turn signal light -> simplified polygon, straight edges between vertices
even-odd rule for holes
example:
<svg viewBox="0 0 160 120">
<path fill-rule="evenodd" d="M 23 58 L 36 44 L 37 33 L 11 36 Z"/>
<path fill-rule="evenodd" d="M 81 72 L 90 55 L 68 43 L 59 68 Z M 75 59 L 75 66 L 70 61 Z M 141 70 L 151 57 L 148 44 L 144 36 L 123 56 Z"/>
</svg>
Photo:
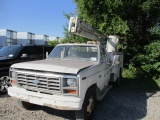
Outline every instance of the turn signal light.
<svg viewBox="0 0 160 120">
<path fill-rule="evenodd" d="M 67 88 L 66 93 L 68 93 L 76 95 L 77 93 L 77 91 L 75 90 L 68 90 Z"/>
<path fill-rule="evenodd" d="M 13 85 L 17 83 L 16 82 L 15 80 L 11 80 L 11 84 Z"/>
</svg>

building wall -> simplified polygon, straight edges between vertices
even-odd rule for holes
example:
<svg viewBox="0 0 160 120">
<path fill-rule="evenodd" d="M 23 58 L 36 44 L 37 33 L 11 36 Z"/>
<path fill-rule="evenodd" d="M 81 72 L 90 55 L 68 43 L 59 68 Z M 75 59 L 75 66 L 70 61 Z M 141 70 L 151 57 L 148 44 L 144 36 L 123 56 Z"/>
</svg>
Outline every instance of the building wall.
<svg viewBox="0 0 160 120">
<path fill-rule="evenodd" d="M 57 40 L 57 37 L 49 36 L 49 41 Z"/>
<path fill-rule="evenodd" d="M 48 37 L 47 35 L 35 35 L 35 45 L 47 45 L 47 41 L 44 39 Z"/>
<path fill-rule="evenodd" d="M 28 39 L 17 39 L 17 45 L 28 45 Z"/>
<path fill-rule="evenodd" d="M 0 48 L 2 46 L 6 46 L 6 36 L 0 36 Z"/>
<path fill-rule="evenodd" d="M 1 40 L 0 38 L 1 42 L 0 40 L 0 46 L 13 45 L 17 44 L 17 32 L 12 30 L 6 29 L 0 29 L 0 36 Z"/>
<path fill-rule="evenodd" d="M 35 34 L 30 32 L 17 32 L 17 44 L 20 45 L 35 45 L 35 40 L 34 40 L 35 38 Z"/>
<path fill-rule="evenodd" d="M 7 38 L 6 35 L 6 29 L 0 29 L 0 48 L 2 46 L 6 46 L 6 42 Z"/>
<path fill-rule="evenodd" d="M 44 40 L 43 39 L 44 35 L 35 35 L 35 44 L 38 45 L 44 45 Z"/>
<path fill-rule="evenodd" d="M 45 41 L 41 40 L 35 40 L 35 45 L 45 45 Z"/>
<path fill-rule="evenodd" d="M 34 33 L 28 32 L 18 32 L 6 29 L 0 29 L 0 46 L 13 45 L 11 44 L 17 45 L 15 44 L 20 45 L 48 45 L 48 41 L 53 40 L 59 40 L 59 37 L 55 37 L 44 35 L 35 35 Z M 16 32 L 16 34 L 11 37 L 7 38 L 7 31 Z M 7 39 L 10 39 L 11 40 L 10 44 L 9 41 L 7 44 Z M 30 44 L 29 42 L 30 39 Z"/>
<path fill-rule="evenodd" d="M 27 32 L 17 32 L 17 39 L 27 39 L 28 35 L 27 37 Z"/>
<path fill-rule="evenodd" d="M 0 29 L 0 36 L 6 36 L 6 29 Z"/>
<path fill-rule="evenodd" d="M 44 37 L 44 35 L 35 35 L 35 39 L 41 39 L 41 41 Z"/>
</svg>

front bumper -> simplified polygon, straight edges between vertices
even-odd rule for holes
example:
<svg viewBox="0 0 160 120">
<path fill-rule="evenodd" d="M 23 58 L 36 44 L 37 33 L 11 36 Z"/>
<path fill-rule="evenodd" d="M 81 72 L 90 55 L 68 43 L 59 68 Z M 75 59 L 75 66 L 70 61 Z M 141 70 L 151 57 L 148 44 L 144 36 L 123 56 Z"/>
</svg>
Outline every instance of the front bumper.
<svg viewBox="0 0 160 120">
<path fill-rule="evenodd" d="M 8 90 L 8 94 L 13 97 L 15 97 L 23 101 L 24 101 L 35 104 L 39 105 L 46 106 L 61 110 L 80 110 L 82 106 L 82 99 L 78 97 L 73 96 L 55 95 L 50 95 L 39 93 L 28 91 L 24 89 L 16 87 L 12 86 L 14 87 L 9 87 Z"/>
</svg>

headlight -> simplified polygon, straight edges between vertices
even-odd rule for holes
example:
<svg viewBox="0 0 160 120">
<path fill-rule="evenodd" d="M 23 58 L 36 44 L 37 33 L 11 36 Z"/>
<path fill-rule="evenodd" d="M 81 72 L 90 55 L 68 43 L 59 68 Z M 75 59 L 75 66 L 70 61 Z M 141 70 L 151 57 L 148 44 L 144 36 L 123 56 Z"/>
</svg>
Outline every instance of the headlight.
<svg viewBox="0 0 160 120">
<path fill-rule="evenodd" d="M 10 77 L 13 78 L 15 78 L 15 72 L 11 71 Z"/>
<path fill-rule="evenodd" d="M 79 89 L 78 91 L 79 87 L 78 86 L 78 77 L 73 77 L 67 76 L 67 78 L 63 78 L 62 83 L 61 81 L 62 87 L 62 93 L 65 95 L 74 95 L 78 96 L 79 92 L 78 94 Z"/>
<path fill-rule="evenodd" d="M 67 85 L 69 86 L 73 86 L 73 87 L 77 86 L 76 79 L 67 79 Z"/>
</svg>

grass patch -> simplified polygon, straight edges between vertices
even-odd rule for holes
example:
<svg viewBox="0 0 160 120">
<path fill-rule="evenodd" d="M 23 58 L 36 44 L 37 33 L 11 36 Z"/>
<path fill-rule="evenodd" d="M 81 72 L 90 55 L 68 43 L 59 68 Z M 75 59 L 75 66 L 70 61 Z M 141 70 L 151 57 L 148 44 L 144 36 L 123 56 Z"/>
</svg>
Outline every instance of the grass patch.
<svg viewBox="0 0 160 120">
<path fill-rule="evenodd" d="M 160 88 L 160 79 L 156 80 L 154 80 L 158 85 Z"/>
<path fill-rule="evenodd" d="M 154 80 L 150 78 L 141 78 L 137 77 L 134 73 L 133 75 L 133 71 L 125 70 L 124 70 L 122 75 L 123 77 L 123 79 L 121 81 L 121 86 L 125 86 L 130 87 L 137 89 L 147 91 L 145 92 L 150 92 L 155 91 L 153 92 L 157 91 L 160 91 L 160 80 Z"/>
</svg>

